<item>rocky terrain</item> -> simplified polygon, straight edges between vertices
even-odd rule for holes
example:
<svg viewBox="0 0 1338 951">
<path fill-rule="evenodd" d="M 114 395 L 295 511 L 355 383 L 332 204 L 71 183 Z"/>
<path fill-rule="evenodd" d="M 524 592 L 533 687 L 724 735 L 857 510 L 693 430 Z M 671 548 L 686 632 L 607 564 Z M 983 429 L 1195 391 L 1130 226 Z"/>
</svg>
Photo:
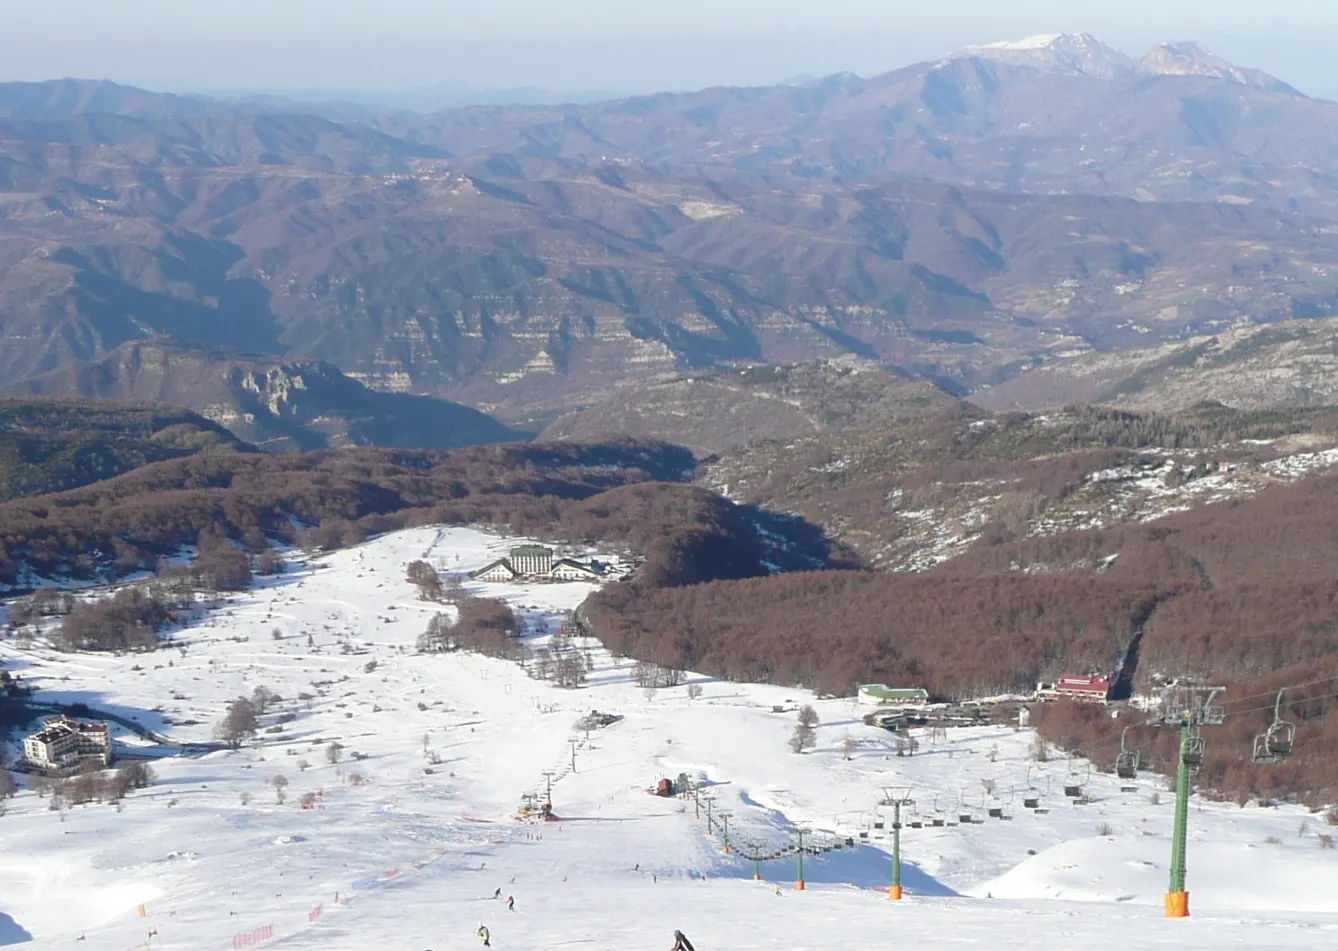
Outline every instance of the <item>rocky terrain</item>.
<svg viewBox="0 0 1338 951">
<path fill-rule="evenodd" d="M 1338 319 L 1315 319 L 1246 326 L 1212 335 L 1107 353 L 1094 352 L 1046 363 L 996 386 L 983 388 L 970 395 L 973 403 L 992 410 L 1032 410 L 1078 402 L 1096 402 L 1138 409 L 1180 409 L 1208 400 L 1243 409 L 1338 405 Z"/>
<path fill-rule="evenodd" d="M 805 437 L 760 440 L 715 458 L 698 470 L 698 482 L 735 499 L 805 516 L 872 567 L 918 571 L 946 561 L 981 540 L 991 543 L 1140 522 L 1209 503 L 1250 496 L 1268 487 L 1323 471 L 1338 462 L 1338 418 L 1330 411 L 1246 414 L 1204 406 L 1182 414 L 1130 413 L 1084 408 L 1033 415 L 956 412 L 866 430 L 841 430 Z"/>
<path fill-rule="evenodd" d="M 286 361 L 279 358 L 181 344 L 167 339 L 126 343 L 99 360 L 72 365 L 5 387 L 10 396 L 18 394 L 162 404 L 189 407 L 246 441 L 270 451 L 299 451 L 316 448 L 364 445 L 442 449 L 515 438 L 517 433 L 477 410 L 442 399 L 371 390 L 327 363 L 311 360 Z"/>
<path fill-rule="evenodd" d="M 1285 408 L 1234 408 L 1202 400 L 1174 411 L 1130 410 L 1080 405 L 1034 413 L 990 412 L 919 381 L 901 379 L 854 359 L 779 367 L 763 366 L 629 388 L 605 402 L 559 419 L 544 436 L 597 441 L 631 429 L 639 438 L 668 440 L 690 446 L 698 453 L 697 483 L 735 500 L 801 516 L 871 567 L 921 571 L 962 553 L 977 542 L 993 543 L 1141 522 L 1205 504 L 1250 496 L 1268 487 L 1326 470 L 1338 460 L 1338 413 L 1330 404 Z"/>
<path fill-rule="evenodd" d="M 1338 105 L 1304 97 L 1276 79 L 1230 65 L 1189 44 L 1168 45 L 1137 61 L 1086 37 L 1061 36 L 980 48 L 869 79 L 841 75 L 802 86 L 709 90 L 573 106 L 491 107 L 377 117 L 290 105 L 167 96 L 102 83 L 0 84 L 0 375 L 18 381 L 164 333 L 189 343 L 329 362 L 376 389 L 450 397 L 533 429 L 625 386 L 715 367 L 857 355 L 961 393 L 1001 382 L 1038 363 L 1229 330 L 1239 324 L 1326 315 L 1338 306 L 1338 155 L 1328 136 Z"/>
<path fill-rule="evenodd" d="M 869 361 L 849 357 L 804 364 L 750 366 L 718 373 L 702 373 L 674 380 L 649 383 L 620 390 L 604 402 L 560 418 L 544 431 L 544 438 L 587 440 L 617 434 L 664 440 L 691 448 L 700 455 L 721 454 L 760 440 L 782 440 L 836 430 L 894 424 L 898 420 L 922 418 L 956 407 L 958 401 L 931 383 L 895 376 Z"/>
</svg>

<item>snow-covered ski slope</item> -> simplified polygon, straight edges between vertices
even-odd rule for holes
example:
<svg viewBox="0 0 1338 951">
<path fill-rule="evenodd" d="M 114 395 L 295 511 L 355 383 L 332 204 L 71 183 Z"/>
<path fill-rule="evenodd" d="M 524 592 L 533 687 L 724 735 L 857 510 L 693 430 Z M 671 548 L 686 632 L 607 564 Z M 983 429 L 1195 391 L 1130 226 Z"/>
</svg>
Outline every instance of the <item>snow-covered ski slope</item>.
<svg viewBox="0 0 1338 951">
<path fill-rule="evenodd" d="M 263 684 L 280 694 L 256 743 L 239 750 L 157 761 L 158 782 L 126 799 L 123 812 L 101 804 L 75 807 L 62 818 L 33 793 L 23 792 L 0 818 L 0 946 L 123 951 L 140 946 L 191 951 L 249 947 L 342 951 L 475 948 L 481 921 L 498 949 L 588 948 L 593 951 L 669 948 L 674 927 L 685 931 L 700 951 L 852 948 L 911 942 L 930 948 L 1338 948 L 1338 851 L 1318 847 L 1325 821 L 1304 811 L 1194 802 L 1189 853 L 1192 919 L 1162 918 L 1173 797 L 1150 775 L 1129 793 L 1112 777 L 1091 774 L 1088 805 L 1073 805 L 1062 793 L 1070 768 L 1062 759 L 1026 773 L 1032 734 L 1004 728 L 956 730 L 908 758 L 895 757 L 890 734 L 863 725 L 849 700 L 815 700 L 800 690 L 689 678 L 683 686 L 646 693 L 630 681 L 631 665 L 595 649 L 587 686 L 573 692 L 531 679 L 517 664 L 466 655 L 417 655 L 412 645 L 434 611 L 404 578 L 405 563 L 422 556 L 451 572 L 478 568 L 518 541 L 472 531 L 423 529 L 397 533 L 315 560 L 237 597 L 173 635 L 179 646 L 145 656 L 71 655 L 0 640 L 4 662 L 52 698 L 120 712 L 181 740 L 207 740 L 230 699 Z M 908 787 L 918 804 L 907 819 L 973 814 L 981 823 L 904 831 L 906 900 L 887 900 L 890 841 L 871 825 L 886 786 Z M 524 607 L 536 647 L 591 590 L 590 584 L 514 585 L 469 583 L 469 588 Z M 865 829 L 868 845 L 824 852 L 806 862 L 807 890 L 796 892 L 794 858 L 763 863 L 761 884 L 737 850 L 748 841 L 779 848 L 797 823 L 813 828 L 820 843 Z M 730 856 L 687 801 L 649 796 L 644 787 L 682 771 L 709 784 L 713 809 L 729 811 Z M 786 749 L 796 704 L 809 700 L 821 716 L 816 750 L 797 756 Z M 514 818 L 523 794 L 543 789 L 550 772 L 557 823 L 528 824 Z M 594 707 L 623 719 L 586 737 L 573 723 Z M 1035 814 L 1021 804 L 1028 780 L 1050 812 Z M 497 888 L 517 899 L 514 913 L 490 897 Z M 340 763 L 326 761 L 330 739 L 346 747 Z M 289 780 L 280 805 L 271 781 L 278 774 Z M 857 743 L 849 760 L 840 750 L 847 735 Z M 295 717 L 270 734 L 280 713 Z M 988 818 L 991 804 L 1013 818 Z"/>
</svg>

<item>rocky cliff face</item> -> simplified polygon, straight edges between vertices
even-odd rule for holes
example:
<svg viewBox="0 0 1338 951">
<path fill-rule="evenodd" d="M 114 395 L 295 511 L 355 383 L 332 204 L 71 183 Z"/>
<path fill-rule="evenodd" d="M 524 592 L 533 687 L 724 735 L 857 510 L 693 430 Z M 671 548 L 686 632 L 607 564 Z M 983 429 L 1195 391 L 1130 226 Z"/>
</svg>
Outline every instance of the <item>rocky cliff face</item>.
<svg viewBox="0 0 1338 951">
<path fill-rule="evenodd" d="M 288 361 L 157 340 L 126 344 L 99 360 L 75 365 L 10 386 L 10 394 L 59 396 L 160 403 L 188 407 L 225 427 L 241 439 L 275 452 L 348 445 L 408 446 L 443 449 L 513 438 L 518 434 L 483 413 L 443 399 L 373 391 L 330 364 L 311 360 Z"/>
</svg>

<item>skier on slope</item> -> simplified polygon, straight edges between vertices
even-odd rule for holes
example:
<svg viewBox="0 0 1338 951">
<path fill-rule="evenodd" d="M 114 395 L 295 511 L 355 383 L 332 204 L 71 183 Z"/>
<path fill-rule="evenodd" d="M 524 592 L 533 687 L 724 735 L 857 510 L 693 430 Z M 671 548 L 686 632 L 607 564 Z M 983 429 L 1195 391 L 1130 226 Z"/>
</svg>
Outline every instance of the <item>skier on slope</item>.
<svg viewBox="0 0 1338 951">
<path fill-rule="evenodd" d="M 507 899 L 507 904 L 508 910 L 514 912 L 515 899 L 513 895 L 509 895 Z"/>
<path fill-rule="evenodd" d="M 490 940 L 490 932 L 481 922 L 478 927 L 477 934 L 481 941 L 484 947 L 491 947 Z"/>
<path fill-rule="evenodd" d="M 502 890 L 499 886 L 495 891 L 493 898 L 496 899 L 500 899 L 502 892 Z"/>
<path fill-rule="evenodd" d="M 692 944 L 680 930 L 674 930 L 675 944 L 669 951 L 695 951 Z"/>
</svg>

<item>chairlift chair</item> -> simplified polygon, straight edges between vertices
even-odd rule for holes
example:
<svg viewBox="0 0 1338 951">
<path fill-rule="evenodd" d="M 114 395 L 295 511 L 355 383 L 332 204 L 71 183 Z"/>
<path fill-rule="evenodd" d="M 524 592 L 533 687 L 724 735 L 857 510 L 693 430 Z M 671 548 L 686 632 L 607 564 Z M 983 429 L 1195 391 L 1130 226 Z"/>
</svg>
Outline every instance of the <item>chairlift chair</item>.
<svg viewBox="0 0 1338 951">
<path fill-rule="evenodd" d="M 1090 778 L 1091 764 L 1089 760 L 1084 762 L 1084 771 L 1078 768 L 1074 757 L 1070 756 L 1068 764 L 1068 772 L 1064 786 L 1064 793 L 1066 797 L 1077 799 L 1082 796 L 1082 790 Z"/>
<path fill-rule="evenodd" d="M 1205 740 L 1196 732 L 1187 739 L 1181 750 L 1182 760 L 1192 770 L 1198 770 L 1202 764 L 1205 748 Z"/>
<path fill-rule="evenodd" d="M 1122 780 L 1136 779 L 1140 756 L 1139 752 L 1128 749 L 1126 742 L 1127 734 L 1131 726 L 1126 726 L 1121 733 L 1121 748 L 1116 760 L 1115 766 L 1117 777 Z"/>
<path fill-rule="evenodd" d="M 1255 738 L 1253 759 L 1256 763 L 1267 764 L 1276 763 L 1292 754 L 1294 744 L 1295 724 L 1280 718 L 1280 707 L 1283 690 L 1279 690 L 1275 702 L 1274 719 L 1266 731 Z"/>
</svg>

